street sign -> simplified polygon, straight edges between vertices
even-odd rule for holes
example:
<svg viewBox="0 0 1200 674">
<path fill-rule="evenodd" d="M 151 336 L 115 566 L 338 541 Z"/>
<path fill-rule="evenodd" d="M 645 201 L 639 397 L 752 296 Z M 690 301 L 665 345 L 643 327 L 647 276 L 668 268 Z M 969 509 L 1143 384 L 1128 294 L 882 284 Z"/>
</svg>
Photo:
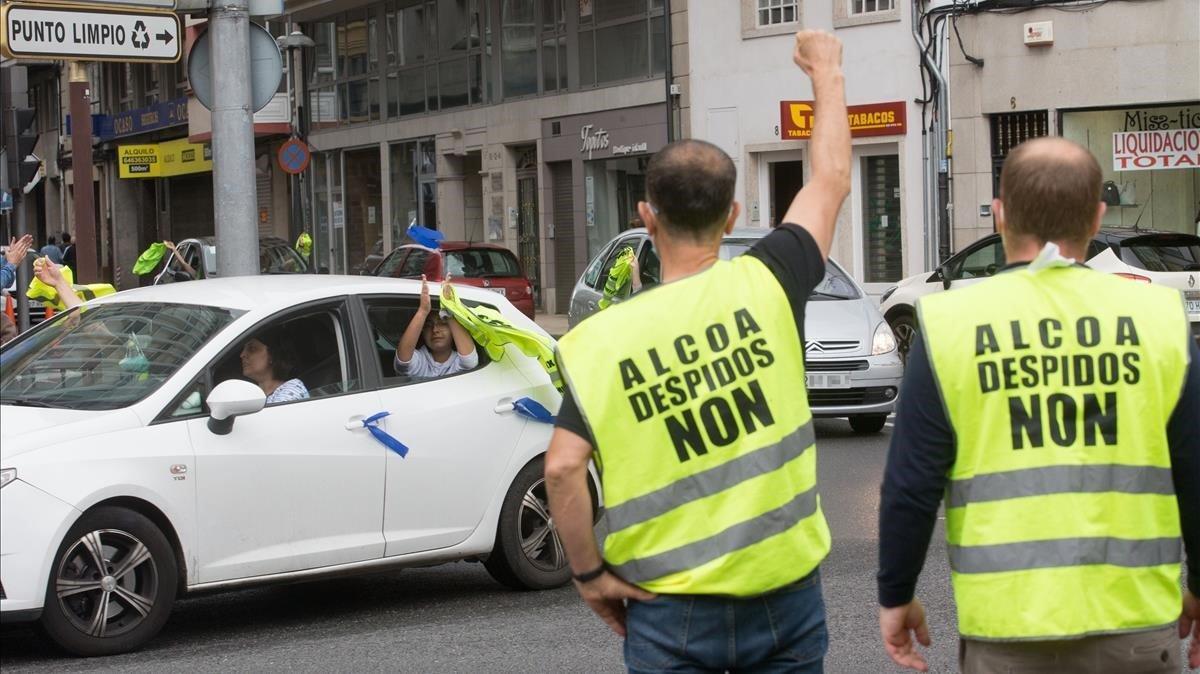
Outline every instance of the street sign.
<svg viewBox="0 0 1200 674">
<path fill-rule="evenodd" d="M 306 142 L 297 138 L 292 138 L 283 144 L 278 151 L 278 159 L 280 166 L 284 172 L 293 175 L 301 174 L 307 169 L 311 159 L 311 153 Z"/>
<path fill-rule="evenodd" d="M 181 24 L 175 13 L 104 6 L 88 7 L 20 2 L 5 4 L 0 10 L 0 53 L 9 58 L 172 63 L 178 61 L 182 55 Z"/>
<path fill-rule="evenodd" d="M 252 112 L 257 112 L 267 105 L 279 90 L 282 74 L 282 56 L 275 39 L 266 28 L 251 21 L 249 28 L 251 99 Z M 188 64 L 189 84 L 200 103 L 211 111 L 213 107 L 213 86 L 211 30 L 201 34 L 195 41 L 189 53 Z"/>
<path fill-rule="evenodd" d="M 70 0 L 71 4 L 86 5 L 99 5 L 105 8 L 110 8 L 124 6 L 131 6 L 141 8 L 149 8 L 169 10 L 176 10 L 176 0 Z"/>
</svg>

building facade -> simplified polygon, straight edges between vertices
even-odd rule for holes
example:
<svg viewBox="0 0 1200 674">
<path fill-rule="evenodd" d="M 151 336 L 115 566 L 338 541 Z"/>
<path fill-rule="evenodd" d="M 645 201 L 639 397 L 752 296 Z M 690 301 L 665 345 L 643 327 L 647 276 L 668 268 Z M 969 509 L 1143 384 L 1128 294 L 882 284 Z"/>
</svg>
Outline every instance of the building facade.
<svg viewBox="0 0 1200 674">
<path fill-rule="evenodd" d="M 494 242 L 516 251 L 535 286 L 542 311 L 565 311 L 575 280 L 605 237 L 631 218 L 644 187 L 640 177 L 648 157 L 666 143 L 666 21 L 664 0 L 394 0 L 386 2 L 287 2 L 288 18 L 317 44 L 304 52 L 297 85 L 314 155 L 306 177 L 318 265 L 334 273 L 360 273 L 369 257 L 405 243 L 409 224 L 440 230 L 448 239 Z"/>
<path fill-rule="evenodd" d="M 1136 3 L 1109 3 L 1070 13 L 1045 8 L 1017 13 L 969 13 L 958 18 L 963 50 L 984 65 L 969 62 L 955 44 L 950 48 L 951 105 L 954 139 L 953 190 L 956 250 L 995 230 L 989 205 L 998 192 L 999 170 L 1009 149 L 1031 136 L 1059 135 L 1081 143 L 1093 153 L 1103 170 L 1108 208 L 1103 225 L 1195 233 L 1200 225 L 1200 4 L 1192 0 L 1155 0 Z"/>
<path fill-rule="evenodd" d="M 738 168 L 737 198 L 743 205 L 739 225 L 764 228 L 779 224 L 793 197 L 811 173 L 808 155 L 813 95 L 809 81 L 791 61 L 795 31 L 806 28 L 830 30 L 844 43 L 844 69 L 853 139 L 852 190 L 842 210 L 832 254 L 871 294 L 878 294 L 904 276 L 927 268 L 923 212 L 921 107 L 912 101 L 923 90 L 909 4 L 898 0 L 726 0 L 711 2 L 672 3 L 677 32 L 688 35 L 688 44 L 675 50 L 674 71 L 681 90 L 680 107 L 684 134 L 712 141 L 730 154 Z"/>
</svg>

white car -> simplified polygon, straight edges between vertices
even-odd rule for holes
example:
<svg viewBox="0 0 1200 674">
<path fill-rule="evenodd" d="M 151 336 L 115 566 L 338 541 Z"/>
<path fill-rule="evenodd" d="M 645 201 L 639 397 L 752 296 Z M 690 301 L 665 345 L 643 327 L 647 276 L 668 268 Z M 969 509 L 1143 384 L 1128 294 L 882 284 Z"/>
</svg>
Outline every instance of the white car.
<svg viewBox="0 0 1200 674">
<path fill-rule="evenodd" d="M 1086 264 L 1093 269 L 1114 273 L 1138 282 L 1160 284 L 1178 289 L 1183 293 L 1193 335 L 1200 341 L 1200 237 L 1191 234 L 1120 228 L 1102 228 L 1089 245 Z M 992 233 L 951 257 L 934 271 L 908 277 L 881 295 L 881 308 L 896 337 L 902 354 L 906 355 L 916 331 L 915 302 L 919 297 L 951 289 L 969 286 L 993 275 L 1005 266 L 1005 255 L 1000 236 Z"/>
<path fill-rule="evenodd" d="M 39 619 L 47 634 L 64 649 L 80 655 L 110 654 L 137 648 L 163 627 L 176 597 L 185 593 L 460 560 L 481 561 L 498 581 L 515 588 L 554 588 L 569 581 L 569 568 L 546 507 L 542 460 L 553 428 L 515 412 L 513 402 L 528 397 L 555 411 L 561 398 L 540 365 L 509 346 L 507 356 L 493 361 L 481 349 L 479 368 L 441 379 L 419 380 L 394 376 L 395 343 L 418 306 L 420 283 L 393 279 L 296 275 L 221 279 L 143 288 L 101 298 L 26 333 L 0 350 L 0 407 L 3 417 L 0 457 L 0 616 L 5 623 Z M 265 331 L 290 338 L 295 375 L 308 387 L 310 398 L 266 406 L 262 388 L 240 378 L 242 346 Z M 495 292 L 460 286 L 463 302 L 494 306 L 515 326 L 546 334 Z M 370 423 L 406 446 L 407 454 L 384 445 L 364 423 L 383 411 L 391 415 Z"/>
</svg>

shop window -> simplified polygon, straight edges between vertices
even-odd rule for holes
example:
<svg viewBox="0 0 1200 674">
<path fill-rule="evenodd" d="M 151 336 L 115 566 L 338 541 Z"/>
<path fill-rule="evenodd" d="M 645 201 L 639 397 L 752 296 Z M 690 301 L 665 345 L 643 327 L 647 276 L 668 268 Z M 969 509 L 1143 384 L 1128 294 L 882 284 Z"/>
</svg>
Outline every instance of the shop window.
<svg viewBox="0 0 1200 674">
<path fill-rule="evenodd" d="M 410 223 L 437 229 L 436 208 L 436 168 L 433 139 L 424 140 L 395 143 L 390 146 L 391 217 L 392 241 L 396 246 L 407 239 L 406 231 Z"/>
<path fill-rule="evenodd" d="M 580 77 L 582 86 L 592 86 L 651 77 L 662 74 L 665 70 L 665 17 L 663 3 L 643 0 L 605 0 L 580 6 L 579 42 L 580 46 Z"/>
<path fill-rule="evenodd" d="M 900 217 L 900 196 L 899 159 L 897 155 L 864 156 L 861 161 L 861 190 L 863 202 L 863 229 L 865 282 L 872 283 L 895 282 L 903 277 L 903 241 Z"/>
<path fill-rule="evenodd" d="M 1087 148 L 1099 163 L 1109 202 L 1102 223 L 1104 227 L 1139 228 L 1191 234 L 1200 233 L 1200 172 L 1184 150 L 1170 151 L 1171 139 L 1179 137 L 1181 130 L 1200 130 L 1200 111 L 1194 103 L 1189 105 L 1162 105 L 1125 107 L 1102 110 L 1062 111 L 1060 128 L 1062 136 Z M 1157 264 L 1141 259 L 1146 269 L 1159 270 Z M 1122 248 L 1122 258 L 1129 262 L 1130 249 Z"/>
<path fill-rule="evenodd" d="M 119 74 L 117 78 L 119 107 L 118 111 L 127 111 L 134 109 L 134 101 L 135 81 L 134 64 L 128 63 L 118 64 Z"/>
<path fill-rule="evenodd" d="M 145 107 L 157 103 L 159 99 L 161 79 L 161 73 L 158 64 L 146 64 L 143 68 L 143 99 Z"/>
</svg>

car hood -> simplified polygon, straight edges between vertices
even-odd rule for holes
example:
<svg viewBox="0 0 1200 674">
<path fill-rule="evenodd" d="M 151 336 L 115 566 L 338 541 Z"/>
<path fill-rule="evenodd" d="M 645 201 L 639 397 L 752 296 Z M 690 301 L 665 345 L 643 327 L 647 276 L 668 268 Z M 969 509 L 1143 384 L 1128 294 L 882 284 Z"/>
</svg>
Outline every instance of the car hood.
<svg viewBox="0 0 1200 674">
<path fill-rule="evenodd" d="M 805 338 L 806 342 L 819 341 L 857 341 L 861 346 L 853 351 L 847 350 L 844 355 L 852 355 L 864 352 L 869 352 L 875 329 L 882 319 L 870 300 L 864 298 L 852 300 L 811 300 L 807 303 L 805 311 Z M 842 355 L 830 353 L 829 356 Z"/>
<path fill-rule="evenodd" d="M 8 468 L 10 459 L 29 452 L 54 446 L 72 445 L 79 440 L 142 425 L 141 421 L 131 409 L 104 411 L 86 411 L 5 405 L 0 407 L 0 415 L 4 416 L 0 431 L 0 463 Z"/>
</svg>

